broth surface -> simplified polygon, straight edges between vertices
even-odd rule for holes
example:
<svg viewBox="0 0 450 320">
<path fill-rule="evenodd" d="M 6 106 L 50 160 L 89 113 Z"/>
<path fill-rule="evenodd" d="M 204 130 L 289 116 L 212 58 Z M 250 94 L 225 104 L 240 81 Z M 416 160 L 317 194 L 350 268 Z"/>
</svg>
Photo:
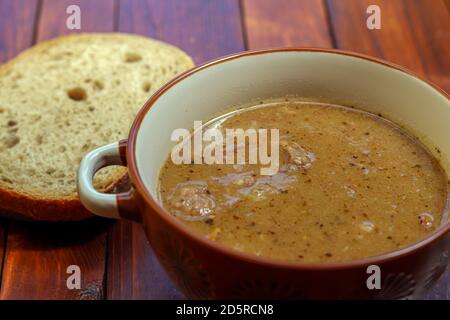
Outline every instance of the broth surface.
<svg viewBox="0 0 450 320">
<path fill-rule="evenodd" d="M 221 129 L 228 128 L 278 128 L 280 135 L 280 170 L 271 176 L 260 175 L 259 165 L 174 164 L 169 157 L 161 170 L 159 185 L 160 198 L 164 207 L 191 228 L 209 239 L 241 251 L 272 258 L 295 261 L 322 262 L 350 260 L 378 255 L 398 249 L 425 237 L 440 225 L 445 209 L 448 186 L 447 177 L 438 163 L 422 145 L 395 125 L 380 117 L 350 108 L 327 104 L 295 101 L 269 102 L 250 108 L 238 110 L 218 119 L 210 124 Z"/>
</svg>

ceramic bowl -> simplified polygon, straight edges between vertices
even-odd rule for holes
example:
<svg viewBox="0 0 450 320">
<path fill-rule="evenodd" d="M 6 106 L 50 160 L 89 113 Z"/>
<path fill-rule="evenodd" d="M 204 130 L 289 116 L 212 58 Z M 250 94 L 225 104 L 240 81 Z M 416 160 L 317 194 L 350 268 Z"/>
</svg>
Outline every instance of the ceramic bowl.
<svg viewBox="0 0 450 320">
<path fill-rule="evenodd" d="M 450 159 L 450 107 L 449 96 L 436 86 L 400 67 L 378 59 L 343 51 L 319 49 L 279 49 L 240 53 L 210 62 L 190 70 L 171 81 L 152 96 L 137 115 L 127 140 L 116 142 L 92 151 L 82 160 L 78 179 L 79 195 L 86 208 L 100 216 L 131 219 L 142 224 L 149 241 L 162 265 L 187 298 L 224 299 L 267 298 L 274 299 L 334 299 L 341 298 L 396 299 L 421 297 L 445 271 L 449 261 L 448 255 L 450 225 L 447 215 L 437 230 L 424 239 L 394 252 L 358 260 L 333 263 L 306 263 L 282 261 L 243 253 L 209 240 L 195 233 L 174 217 L 161 206 L 157 192 L 157 182 L 160 169 L 174 144 L 169 137 L 175 128 L 191 128 L 194 120 L 206 120 L 232 106 L 258 99 L 265 99 L 289 95 L 354 106 L 385 117 L 404 127 L 429 146 L 433 146 L 430 150 L 441 162 L 445 171 L 450 175 L 450 167 L 445 159 Z M 92 178 L 96 171 L 108 165 L 127 165 L 133 188 L 128 192 L 114 195 L 98 193 L 92 186 Z M 368 289 L 367 282 L 373 265 L 381 269 L 381 289 Z"/>
</svg>

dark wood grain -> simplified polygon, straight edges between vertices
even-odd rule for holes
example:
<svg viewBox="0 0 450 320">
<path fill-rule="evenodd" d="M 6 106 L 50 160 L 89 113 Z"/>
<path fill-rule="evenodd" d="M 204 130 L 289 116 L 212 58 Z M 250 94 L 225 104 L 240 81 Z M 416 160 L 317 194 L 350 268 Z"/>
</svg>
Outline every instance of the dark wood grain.
<svg viewBox="0 0 450 320">
<path fill-rule="evenodd" d="M 119 31 L 130 32 L 141 34 L 168 42 L 181 48 L 194 58 L 195 62 L 200 63 L 224 55 L 244 50 L 240 16 L 239 0 L 208 1 L 202 0 L 192 0 L 188 1 L 178 0 L 131 0 L 129 1 L 120 1 Z"/>
<path fill-rule="evenodd" d="M 106 225 L 104 220 L 96 220 L 88 222 L 69 224 L 14 223 L 8 228 L 8 238 L 0 299 L 103 299 L 103 283 L 105 260 L 106 232 Z M 68 290 L 66 283 L 68 277 L 67 268 L 72 265 L 80 266 L 81 273 L 81 289 Z"/>
<path fill-rule="evenodd" d="M 108 246 L 109 250 L 108 256 L 107 295 L 107 299 L 182 299 L 183 297 L 172 283 L 160 265 L 155 256 L 140 225 L 126 221 L 121 221 L 114 224 L 110 230 Z"/>
<path fill-rule="evenodd" d="M 270 47 L 291 46 L 314 47 L 332 47 L 332 42 L 329 33 L 326 12 L 326 8 L 322 0 L 243 0 L 243 16 L 246 29 L 247 43 L 249 49 L 258 49 Z"/>
<path fill-rule="evenodd" d="M 40 17 L 40 21 L 37 32 L 38 38 L 37 40 L 40 41 L 66 34 L 85 32 L 111 32 L 114 28 L 114 18 L 115 0 L 110 0 L 43 0 L 42 11 Z M 81 30 L 69 30 L 66 26 L 66 8 L 70 5 L 79 5 L 81 12 Z"/>
<path fill-rule="evenodd" d="M 194 0 L 188 1 L 172 0 L 161 1 L 155 0 L 143 1 L 120 1 L 119 30 L 123 32 L 132 32 L 156 38 L 173 44 L 188 52 L 194 59 L 198 63 L 223 55 L 244 50 L 244 45 L 240 21 L 239 3 L 235 0 L 215 1 Z M 110 233 L 108 263 L 107 299 L 179 299 L 183 297 L 175 288 L 159 265 L 152 251 L 140 226 L 123 220 L 111 228 Z"/>
<path fill-rule="evenodd" d="M 352 0 L 343 2 L 338 0 L 328 0 L 328 5 L 333 28 L 336 39 L 337 46 L 342 49 L 355 51 L 379 57 L 401 65 L 429 78 L 448 91 L 450 90 L 450 21 L 448 12 L 444 2 L 440 0 L 425 1 L 421 0 Z M 369 30 L 366 26 L 367 15 L 366 10 L 370 4 L 378 5 L 381 10 L 381 30 Z"/>
<path fill-rule="evenodd" d="M 10 221 L 8 232 L 4 265 L 2 286 L 0 294 L 0 299 L 103 299 L 107 229 L 105 225 L 106 221 L 95 220 L 83 223 L 67 224 L 29 224 Z M 84 0 L 80 1 L 68 0 L 43 0 L 40 7 L 29 7 L 30 1 L 21 1 L 24 12 L 33 11 L 26 16 L 9 23 L 13 25 L 19 39 L 27 35 L 28 42 L 22 39 L 20 50 L 32 44 L 33 28 L 37 28 L 34 38 L 38 41 L 72 32 L 66 29 L 66 7 L 71 4 L 80 5 L 82 18 L 82 31 L 113 31 L 114 2 L 108 0 L 92 1 Z M 69 265 L 78 265 L 81 270 L 81 290 L 68 290 L 66 280 L 69 276 L 66 272 Z M 9 37 L 1 37 L 3 41 Z M 32 18 L 39 17 L 37 21 Z"/>
<path fill-rule="evenodd" d="M 38 6 L 38 0 L 18 0 L 14 1 L 6 0 L 0 0 L 0 62 L 4 62 L 15 56 L 15 55 L 31 45 L 33 41 L 35 19 Z"/>
</svg>

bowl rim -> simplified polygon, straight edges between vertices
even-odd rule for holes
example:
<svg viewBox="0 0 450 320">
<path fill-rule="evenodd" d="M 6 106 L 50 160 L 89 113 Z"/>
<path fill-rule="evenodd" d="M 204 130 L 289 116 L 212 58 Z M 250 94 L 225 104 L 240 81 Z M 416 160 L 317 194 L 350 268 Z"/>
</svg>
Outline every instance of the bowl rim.
<svg viewBox="0 0 450 320">
<path fill-rule="evenodd" d="M 379 255 L 358 259 L 326 263 L 316 262 L 299 262 L 259 256 L 249 253 L 241 252 L 219 243 L 207 239 L 189 228 L 163 208 L 147 189 L 144 184 L 138 169 L 136 157 L 136 144 L 138 132 L 147 112 L 157 101 L 161 96 L 177 83 L 186 79 L 198 72 L 213 66 L 232 60 L 256 55 L 285 52 L 308 52 L 334 54 L 361 59 L 388 67 L 407 74 L 432 87 L 449 100 L 449 94 L 434 83 L 403 67 L 385 60 L 358 53 L 335 49 L 300 47 L 290 47 L 288 48 L 276 48 L 260 50 L 250 50 L 228 55 L 208 61 L 184 72 L 167 83 L 154 93 L 138 112 L 130 130 L 126 150 L 127 166 L 131 180 L 137 192 L 147 205 L 163 220 L 170 225 L 180 234 L 195 242 L 200 246 L 205 246 L 209 249 L 223 255 L 250 263 L 278 268 L 290 269 L 323 271 L 337 269 L 347 269 L 360 268 L 370 265 L 380 265 L 411 254 L 424 249 L 446 235 L 450 230 L 450 219 L 425 238 L 410 244 L 400 249 Z"/>
</svg>

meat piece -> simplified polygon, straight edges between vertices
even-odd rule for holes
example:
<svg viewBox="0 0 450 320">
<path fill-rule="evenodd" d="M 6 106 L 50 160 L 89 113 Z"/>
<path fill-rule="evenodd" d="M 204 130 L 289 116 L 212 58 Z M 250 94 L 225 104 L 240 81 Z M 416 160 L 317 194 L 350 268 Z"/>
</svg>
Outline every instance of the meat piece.
<svg viewBox="0 0 450 320">
<path fill-rule="evenodd" d="M 287 166 L 288 170 L 296 170 L 300 168 L 308 169 L 316 159 L 314 153 L 308 152 L 297 143 L 285 140 L 281 140 L 280 145 L 283 151 L 287 153 Z"/>
<path fill-rule="evenodd" d="M 208 188 L 207 183 L 196 181 L 190 181 L 177 184 L 176 188 L 171 193 L 168 197 L 168 201 L 173 213 L 183 219 L 190 221 L 196 221 L 203 220 L 211 216 L 216 208 L 216 203 L 214 197 L 208 193 Z"/>
</svg>

